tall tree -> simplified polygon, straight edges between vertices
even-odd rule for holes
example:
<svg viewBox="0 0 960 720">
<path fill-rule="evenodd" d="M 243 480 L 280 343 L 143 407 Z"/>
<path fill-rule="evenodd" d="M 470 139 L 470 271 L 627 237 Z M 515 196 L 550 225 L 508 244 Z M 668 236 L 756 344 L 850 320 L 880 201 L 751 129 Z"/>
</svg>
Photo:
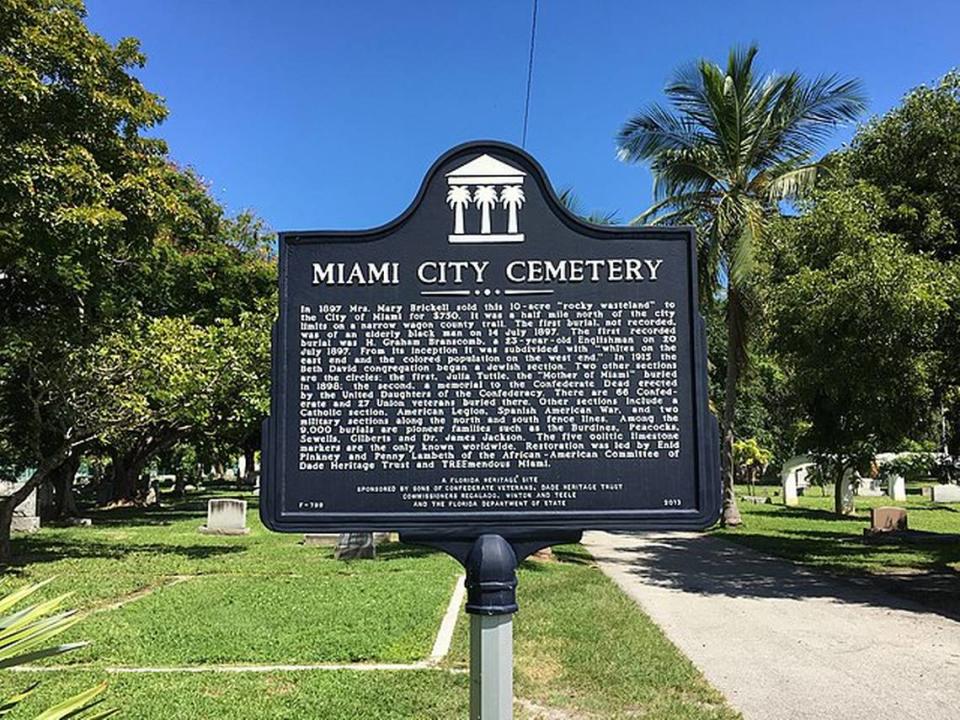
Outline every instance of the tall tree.
<svg viewBox="0 0 960 720">
<path fill-rule="evenodd" d="M 696 225 L 701 231 L 699 251 L 703 302 L 713 302 L 721 289 L 726 301 L 727 358 L 722 423 L 723 523 L 737 526 L 741 521 L 735 498 L 733 453 L 738 384 L 745 364 L 751 309 L 751 279 L 755 247 L 765 239 L 768 219 L 778 213 L 778 203 L 802 197 L 814 184 L 818 167 L 812 156 L 836 124 L 853 120 L 866 105 L 858 81 L 829 76 L 806 79 L 797 73 L 755 75 L 756 46 L 745 49 L 731 51 L 725 69 L 705 59 L 677 72 L 665 91 L 672 107 L 654 105 L 626 121 L 617 137 L 620 158 L 627 162 L 650 162 L 655 180 L 655 203 L 634 221 Z"/>
<path fill-rule="evenodd" d="M 783 253 L 772 277 L 768 304 L 777 345 L 790 377 L 791 394 L 810 423 L 801 442 L 816 456 L 834 484 L 836 513 L 845 512 L 841 480 L 846 469 L 863 467 L 879 452 L 902 449 L 904 442 L 930 436 L 939 358 L 938 330 L 949 307 L 950 286 L 944 282 L 943 263 L 913 252 L 900 237 L 880 231 L 890 214 L 878 189 L 865 185 L 820 193 L 801 218 L 781 221 L 775 232 Z"/>
<path fill-rule="evenodd" d="M 87 376 L 97 368 L 84 368 L 82 358 L 100 353 L 102 336 L 123 319 L 133 302 L 125 277 L 145 257 L 166 214 L 164 178 L 169 174 L 163 142 L 143 137 L 142 132 L 162 120 L 167 112 L 159 98 L 146 90 L 131 72 L 145 62 L 135 40 L 127 38 L 113 45 L 85 28 L 83 4 L 76 0 L 8 0 L 0 4 L 0 269 L 0 433 L 9 452 L 4 462 L 16 473 L 32 467 L 30 478 L 11 496 L 0 498 L 0 548 L 6 551 L 11 508 L 77 450 L 117 418 L 110 393 Z"/>
</svg>

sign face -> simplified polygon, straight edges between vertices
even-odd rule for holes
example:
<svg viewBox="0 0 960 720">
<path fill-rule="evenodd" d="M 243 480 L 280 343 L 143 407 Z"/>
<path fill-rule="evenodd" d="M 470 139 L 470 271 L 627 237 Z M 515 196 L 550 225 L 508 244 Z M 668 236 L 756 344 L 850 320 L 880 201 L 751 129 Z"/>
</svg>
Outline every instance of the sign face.
<svg viewBox="0 0 960 720">
<path fill-rule="evenodd" d="M 272 409 L 264 428 L 261 514 L 266 526 L 278 531 L 389 530 L 469 534 L 512 530 L 704 528 L 717 520 L 720 495 L 716 422 L 707 409 L 705 340 L 697 303 L 695 239 L 690 228 L 607 227 L 583 223 L 560 205 L 539 165 L 517 147 L 484 141 L 456 147 L 433 164 L 412 206 L 398 220 L 366 232 L 287 232 L 280 235 L 280 309 L 273 340 Z"/>
</svg>

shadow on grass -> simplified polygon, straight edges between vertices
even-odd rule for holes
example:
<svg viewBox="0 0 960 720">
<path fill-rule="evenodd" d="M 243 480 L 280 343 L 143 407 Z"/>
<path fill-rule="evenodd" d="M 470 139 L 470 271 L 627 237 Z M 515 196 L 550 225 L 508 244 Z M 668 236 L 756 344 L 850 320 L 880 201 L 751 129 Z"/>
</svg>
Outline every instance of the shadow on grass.
<svg viewBox="0 0 960 720">
<path fill-rule="evenodd" d="M 13 562 L 3 569 L 14 572 L 24 566 L 70 559 L 96 558 L 101 559 L 122 559 L 131 554 L 162 555 L 174 555 L 191 560 L 201 560 L 226 556 L 246 551 L 245 546 L 209 545 L 180 545 L 153 543 L 139 543 L 126 545 L 118 543 L 106 543 L 82 539 L 78 540 L 40 536 L 13 538 Z"/>
<path fill-rule="evenodd" d="M 422 558 L 434 555 L 441 554 L 440 551 L 423 546 L 414 545 L 397 542 L 390 542 L 377 545 L 377 558 L 381 560 L 394 560 Z"/>
<path fill-rule="evenodd" d="M 84 508 L 80 514 L 84 517 L 90 517 L 96 527 L 139 526 L 165 526 L 175 522 L 192 519 L 206 520 L 208 500 L 232 497 L 247 500 L 248 509 L 256 510 L 259 506 L 257 497 L 234 489 L 233 491 L 206 491 L 191 493 L 183 498 L 175 498 L 171 496 L 162 496 L 160 506 L 146 507 L 137 506 L 105 508 L 95 506 Z"/>
<path fill-rule="evenodd" d="M 741 543 L 752 549 L 797 559 L 815 556 L 823 558 L 863 555 L 874 551 L 846 535 L 829 532 L 807 531 L 800 538 L 742 533 L 716 541 L 704 536 L 678 535 L 658 535 L 639 544 L 629 535 L 618 536 L 617 550 L 634 553 L 630 571 L 642 577 L 646 583 L 679 589 L 703 595 L 780 599 L 819 598 L 829 597 L 841 602 L 899 609 L 914 612 L 934 612 L 960 621 L 960 574 L 940 565 L 912 575 L 880 576 L 866 575 L 840 576 L 782 561 L 740 547 Z M 596 550 L 597 559 L 623 565 L 623 558 Z M 941 560 L 960 558 L 960 548 L 944 548 Z"/>
</svg>

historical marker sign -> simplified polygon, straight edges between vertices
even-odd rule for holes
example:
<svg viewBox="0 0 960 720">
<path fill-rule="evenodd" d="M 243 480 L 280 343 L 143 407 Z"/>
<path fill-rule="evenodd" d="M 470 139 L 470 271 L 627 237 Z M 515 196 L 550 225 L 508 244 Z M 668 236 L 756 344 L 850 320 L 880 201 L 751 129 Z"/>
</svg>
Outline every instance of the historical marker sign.
<svg viewBox="0 0 960 720">
<path fill-rule="evenodd" d="M 265 425 L 261 515 L 271 529 L 286 531 L 346 530 L 501 531 L 512 529 L 701 528 L 716 521 L 720 494 L 715 421 L 707 409 L 704 337 L 697 304 L 695 240 L 689 228 L 600 227 L 580 222 L 559 204 L 537 162 L 513 146 L 483 141 L 454 148 L 434 164 L 411 208 L 395 221 L 371 231 L 289 232 L 280 236 L 280 312 L 274 335 L 272 411 Z"/>
</svg>

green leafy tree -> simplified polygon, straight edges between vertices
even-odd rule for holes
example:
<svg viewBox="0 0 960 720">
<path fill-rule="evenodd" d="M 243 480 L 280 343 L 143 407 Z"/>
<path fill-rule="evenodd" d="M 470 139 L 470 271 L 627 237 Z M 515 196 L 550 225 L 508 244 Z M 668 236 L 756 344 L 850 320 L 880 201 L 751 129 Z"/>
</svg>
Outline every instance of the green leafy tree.
<svg viewBox="0 0 960 720">
<path fill-rule="evenodd" d="M 752 489 L 757 479 L 763 473 L 773 457 L 773 452 L 761 446 L 754 437 L 736 441 L 734 445 L 734 462 L 740 473 L 741 477 L 745 477 Z"/>
<path fill-rule="evenodd" d="M 879 451 L 896 449 L 930 429 L 939 350 L 937 341 L 940 324 L 949 307 L 945 293 L 942 263 L 912 252 L 900 238 L 882 232 L 885 204 L 880 190 L 865 185 L 824 192 L 799 219 L 781 221 L 776 231 L 782 251 L 768 299 L 776 337 L 797 406 L 811 423 L 802 441 L 816 457 L 826 477 L 834 482 L 836 511 L 842 514 L 841 480 L 846 469 L 863 467 Z"/>
<path fill-rule="evenodd" d="M 960 257 L 960 107 L 960 71 L 952 71 L 933 86 L 920 86 L 909 93 L 898 107 L 871 121 L 857 132 L 848 150 L 838 154 L 842 164 L 839 181 L 850 180 L 869 183 L 880 190 L 890 211 L 883 217 L 882 230 L 901 236 L 913 250 L 944 260 Z"/>
<path fill-rule="evenodd" d="M 267 414 L 269 402 L 270 330 L 274 312 L 266 305 L 256 312 L 243 312 L 237 320 L 221 319 L 209 325 L 199 325 L 184 317 L 164 317 L 144 320 L 141 325 L 114 336 L 131 374 L 132 393 L 127 401 L 127 411 L 138 419 L 128 427 L 119 426 L 103 438 L 112 453 L 112 495 L 119 500 L 134 500 L 146 490 L 138 482 L 147 463 L 159 453 L 187 440 L 199 444 L 221 442 L 237 448 L 258 428 L 260 419 Z"/>
<path fill-rule="evenodd" d="M 777 214 L 778 202 L 796 200 L 811 189 L 819 167 L 812 155 L 837 124 L 852 120 L 865 108 L 859 82 L 830 76 L 805 79 L 797 73 L 758 76 L 753 69 L 758 48 L 752 46 L 742 51 L 731 51 L 725 69 L 704 59 L 678 72 L 665 90 L 673 108 L 654 105 L 627 120 L 616 137 L 621 159 L 631 162 L 650 162 L 655 180 L 655 204 L 635 220 L 641 222 L 693 224 L 702 229 L 700 250 L 701 290 L 705 304 L 713 301 L 722 285 L 726 303 L 727 356 L 723 414 L 723 523 L 734 526 L 741 522 L 734 492 L 733 450 L 738 385 L 747 357 L 748 334 L 752 304 L 751 280 L 755 248 L 766 240 L 768 219 Z"/>
<path fill-rule="evenodd" d="M 83 4 L 74 0 L 9 0 L 0 4 L 0 269 L 0 441 L 12 476 L 29 467 L 35 470 L 18 492 L 0 499 L 0 545 L 8 551 L 8 520 L 14 506 L 101 430 L 117 420 L 115 399 L 100 384 L 110 373 L 83 367 L 82 356 L 100 353 L 102 336 L 126 315 L 135 300 L 128 278 L 147 254 L 167 214 L 165 198 L 171 173 L 162 142 L 141 135 L 165 116 L 163 104 L 130 73 L 144 62 L 135 40 L 125 39 L 113 46 L 85 28 Z"/>
<path fill-rule="evenodd" d="M 931 86 L 921 86 L 908 93 L 900 105 L 870 122 L 855 135 L 850 148 L 836 154 L 836 171 L 830 182 L 835 188 L 867 183 L 879 191 L 885 205 L 880 224 L 881 230 L 898 236 L 912 251 L 943 262 L 943 279 L 951 309 L 940 328 L 941 363 L 937 371 L 936 402 L 940 407 L 943 420 L 940 442 L 953 456 L 960 456 L 960 72 L 952 71 Z"/>
</svg>

